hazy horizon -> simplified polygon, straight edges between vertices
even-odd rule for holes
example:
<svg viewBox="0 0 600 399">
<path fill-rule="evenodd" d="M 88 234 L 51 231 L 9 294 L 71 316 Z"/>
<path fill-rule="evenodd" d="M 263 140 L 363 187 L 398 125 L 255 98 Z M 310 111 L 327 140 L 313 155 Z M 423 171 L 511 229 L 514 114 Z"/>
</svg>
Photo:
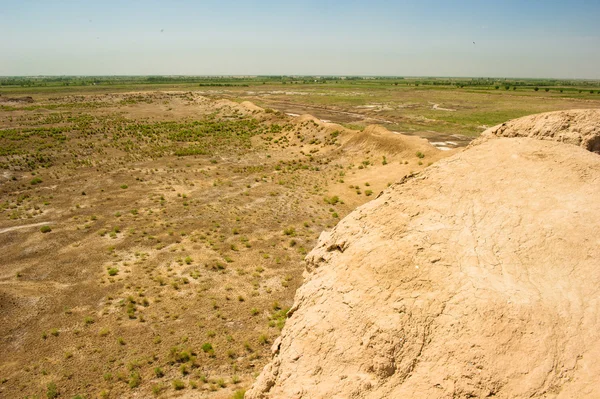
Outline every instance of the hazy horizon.
<svg viewBox="0 0 600 399">
<path fill-rule="evenodd" d="M 0 43 L 0 76 L 349 76 L 466 78 L 470 77 L 509 78 L 600 79 L 600 29 L 595 21 L 600 14 L 600 2 L 580 0 L 567 3 L 555 0 L 522 2 L 511 0 L 498 4 L 488 1 L 461 1 L 450 4 L 440 0 L 391 2 L 380 0 L 370 2 L 306 1 L 288 4 L 272 1 L 205 1 L 201 3 L 181 0 L 166 4 L 155 1 L 109 1 L 85 4 L 74 1 L 43 2 L 36 0 L 25 0 L 17 3 L 0 0 L 3 11 L 0 17 L 0 33 L 9 38 Z"/>
<path fill-rule="evenodd" d="M 432 75 L 354 75 L 332 74 L 314 74 L 310 75 L 292 74 L 233 74 L 229 75 L 219 74 L 103 74 L 97 74 L 93 75 L 85 74 L 72 74 L 68 75 L 64 74 L 60 75 L 56 74 L 41 74 L 37 75 L 0 75 L 3 78 L 67 78 L 71 77 L 76 78 L 86 77 L 90 78 L 97 77 L 167 77 L 212 78 L 231 78 L 238 79 L 251 78 L 296 77 L 300 78 L 305 77 L 336 78 L 367 78 L 412 79 L 486 79 L 491 80 L 495 79 L 528 80 L 534 80 L 538 79 L 549 80 L 567 80 L 600 81 L 600 78 L 573 78 L 551 77 L 519 76 L 512 77 L 504 76 L 454 76 Z"/>
</svg>

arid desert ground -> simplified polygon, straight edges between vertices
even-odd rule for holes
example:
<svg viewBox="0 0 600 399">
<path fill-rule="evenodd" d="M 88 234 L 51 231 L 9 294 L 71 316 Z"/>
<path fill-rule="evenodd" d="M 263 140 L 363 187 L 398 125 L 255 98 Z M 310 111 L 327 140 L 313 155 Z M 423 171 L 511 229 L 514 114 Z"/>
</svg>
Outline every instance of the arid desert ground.
<svg viewBox="0 0 600 399">
<path fill-rule="evenodd" d="M 594 87 L 540 90 L 529 87 L 467 87 L 385 82 L 266 83 L 253 81 L 227 86 L 192 83 L 155 85 L 133 84 L 75 87 L 16 87 L 0 90 L 0 398 L 142 398 L 155 397 L 242 398 L 272 359 L 272 348 L 287 321 L 316 308 L 336 330 L 344 326 L 345 302 L 359 301 L 334 282 L 341 278 L 349 287 L 360 281 L 392 280 L 398 273 L 388 262 L 401 251 L 435 265 L 458 262 L 438 254 L 471 247 L 467 238 L 421 250 L 412 247 L 406 235 L 421 233 L 462 209 L 461 218 L 479 225 L 487 220 L 484 210 L 460 207 L 478 197 L 491 210 L 493 206 L 479 190 L 502 189 L 489 168 L 509 168 L 498 154 L 510 156 L 515 149 L 498 137 L 500 152 L 494 153 L 494 139 L 472 147 L 472 141 L 490 127 L 518 117 L 546 111 L 600 109 L 600 95 Z M 343 395 L 431 394 L 395 379 L 383 389 L 368 378 L 338 369 L 328 359 L 321 365 L 347 382 L 322 379 L 322 386 L 342 386 Z M 312 357 L 327 349 L 343 358 L 328 338 L 326 323 L 298 320 L 284 333 L 283 342 L 292 341 L 290 333 L 316 332 L 296 345 L 306 345 Z M 278 380 L 272 397 L 328 397 L 333 391 L 303 396 L 299 386 L 308 387 L 315 369 L 300 360 L 301 377 L 291 384 Z M 476 283 L 487 289 L 495 277 L 470 272 L 447 279 L 453 285 L 442 290 L 446 303 L 459 294 L 481 299 L 475 290 L 459 290 L 459 285 Z M 346 257 L 344 242 L 363 243 L 349 251 L 369 265 L 365 275 L 355 259 L 329 260 L 331 248 L 317 249 L 304 261 L 323 233 L 322 241 Z M 526 141 L 522 148 L 531 157 L 563 156 L 555 166 L 580 153 L 539 147 Z M 376 309 L 379 303 L 395 306 L 390 296 L 367 285 L 361 288 L 371 300 L 358 307 Z M 363 205 L 361 212 L 377 207 L 362 223 L 355 213 L 340 232 L 338 241 L 327 236 L 344 217 Z M 377 379 L 386 377 L 388 362 L 402 351 L 398 343 L 374 343 L 397 352 L 373 365 Z M 590 185 L 599 182 L 593 152 L 583 151 Z M 404 184 L 427 187 L 430 178 L 432 186 L 402 202 Z M 444 180 L 452 184 L 454 178 L 463 185 L 478 181 L 461 197 L 457 186 L 444 193 Z M 280 357 L 282 372 L 295 366 L 289 346 Z M 421 314 L 406 337 L 423 340 Z M 437 272 L 421 285 L 406 277 L 415 292 L 445 276 Z M 575 306 L 582 291 L 568 291 L 581 282 L 570 282 L 563 290 Z M 373 240 L 396 242 L 395 228 L 408 242 L 370 247 Z M 268 395 L 264 374 L 251 395 Z M 333 302 L 319 302 L 317 290 L 331 290 Z M 420 381 L 452 393 L 448 381 Z M 480 395 L 497 391 L 462 386 L 460 391 Z M 366 339 L 362 331 L 346 331 L 348 341 Z M 474 173 L 486 171 L 471 181 L 465 170 L 470 163 Z M 322 262 L 332 262 L 332 269 L 309 270 Z M 540 317 L 525 326 L 562 319 Z M 495 240 L 494 231 L 483 231 L 481 240 Z M 414 218 L 421 214 L 427 221 L 421 230 Z M 386 212 L 385 197 L 399 212 Z M 287 313 L 300 298 L 304 308 Z M 510 317 L 529 317 L 522 308 Z M 498 232 L 508 227 L 496 218 Z M 558 383 L 542 385 L 552 393 Z M 591 134 L 599 123 L 591 116 Z M 526 246 L 528 230 L 518 239 Z M 450 204 L 440 198 L 464 199 Z M 497 199 L 509 208 L 513 200 Z M 471 221 L 468 212 L 481 212 Z M 438 345 L 451 358 L 451 349 Z M 558 141 L 547 137 L 546 147 Z M 504 387 L 490 376 L 486 381 Z M 399 334 L 380 326 L 390 336 Z M 591 201 L 598 191 L 585 194 Z M 538 195 L 556 195 L 540 189 Z M 412 298 L 403 309 L 421 299 Z M 544 137 L 544 124 L 536 132 Z M 564 278 L 562 270 L 551 277 Z M 404 211 L 409 219 L 397 219 Z"/>
</svg>

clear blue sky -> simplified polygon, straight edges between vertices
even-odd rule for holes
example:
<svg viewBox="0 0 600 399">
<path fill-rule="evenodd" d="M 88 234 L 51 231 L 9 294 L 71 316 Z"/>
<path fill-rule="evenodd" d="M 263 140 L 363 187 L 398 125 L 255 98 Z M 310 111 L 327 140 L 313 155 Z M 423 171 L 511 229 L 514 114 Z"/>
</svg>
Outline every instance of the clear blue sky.
<svg viewBox="0 0 600 399">
<path fill-rule="evenodd" d="M 503 0 L 337 1 L 320 0 L 273 1 L 105 0 L 54 1 L 18 0 L 0 0 L 0 75 L 35 75 L 186 74 L 190 75 L 293 74 L 534 77 L 600 78 L 600 0 Z"/>
</svg>

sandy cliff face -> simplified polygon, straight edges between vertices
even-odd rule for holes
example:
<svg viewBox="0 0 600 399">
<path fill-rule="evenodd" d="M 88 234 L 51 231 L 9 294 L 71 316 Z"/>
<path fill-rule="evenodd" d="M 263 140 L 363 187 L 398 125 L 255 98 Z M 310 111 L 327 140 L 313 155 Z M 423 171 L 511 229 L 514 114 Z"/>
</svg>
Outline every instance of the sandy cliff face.
<svg viewBox="0 0 600 399">
<path fill-rule="evenodd" d="M 510 121 L 493 127 L 482 133 L 481 137 L 474 144 L 496 137 L 527 137 L 572 144 L 600 154 L 600 109 L 558 111 L 532 115 Z"/>
<path fill-rule="evenodd" d="M 274 345 L 274 359 L 263 371 L 246 398 L 464 398 L 468 397 L 533 398 L 600 398 L 600 228 L 600 156 L 586 149 L 553 141 L 519 137 L 486 138 L 465 151 L 438 162 L 420 174 L 392 186 L 377 199 L 357 209 L 328 234 L 323 234 L 316 248 L 308 255 L 305 283 L 299 290 L 282 336 Z"/>
</svg>

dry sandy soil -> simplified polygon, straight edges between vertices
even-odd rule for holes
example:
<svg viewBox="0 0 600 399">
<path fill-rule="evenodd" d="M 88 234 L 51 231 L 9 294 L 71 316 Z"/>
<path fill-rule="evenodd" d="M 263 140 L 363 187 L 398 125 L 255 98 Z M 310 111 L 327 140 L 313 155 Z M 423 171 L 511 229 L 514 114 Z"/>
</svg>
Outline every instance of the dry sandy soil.
<svg viewBox="0 0 600 399">
<path fill-rule="evenodd" d="M 449 157 L 387 189 L 377 199 L 358 208 L 340 222 L 331 232 L 323 232 L 316 247 L 308 255 L 304 283 L 298 290 L 281 337 L 272 346 L 274 356 L 245 398 L 600 398 L 600 302 L 598 298 L 600 245 L 600 155 L 595 153 L 600 135 L 600 114 L 597 110 L 551 113 L 524 118 L 491 128 L 466 150 Z"/>
<path fill-rule="evenodd" d="M 17 398 L 85 397 L 90 398 L 204 397 L 225 398 L 243 394 L 270 358 L 270 346 L 279 335 L 304 268 L 303 259 L 322 231 L 331 229 L 351 210 L 377 196 L 386 187 L 454 152 L 440 151 L 421 139 L 394 134 L 378 126 L 356 131 L 306 116 L 293 117 L 245 103 L 208 99 L 191 92 L 161 92 L 49 97 L 33 96 L 33 102 L 7 104 L 0 112 L 0 373 L 0 397 Z"/>
<path fill-rule="evenodd" d="M 476 142 L 481 142 L 496 137 L 528 137 L 543 140 L 554 141 L 579 146 L 586 150 L 600 154 L 600 134 L 599 129 L 600 109 L 558 111 L 529 116 L 510 121 L 486 130 Z"/>
</svg>

